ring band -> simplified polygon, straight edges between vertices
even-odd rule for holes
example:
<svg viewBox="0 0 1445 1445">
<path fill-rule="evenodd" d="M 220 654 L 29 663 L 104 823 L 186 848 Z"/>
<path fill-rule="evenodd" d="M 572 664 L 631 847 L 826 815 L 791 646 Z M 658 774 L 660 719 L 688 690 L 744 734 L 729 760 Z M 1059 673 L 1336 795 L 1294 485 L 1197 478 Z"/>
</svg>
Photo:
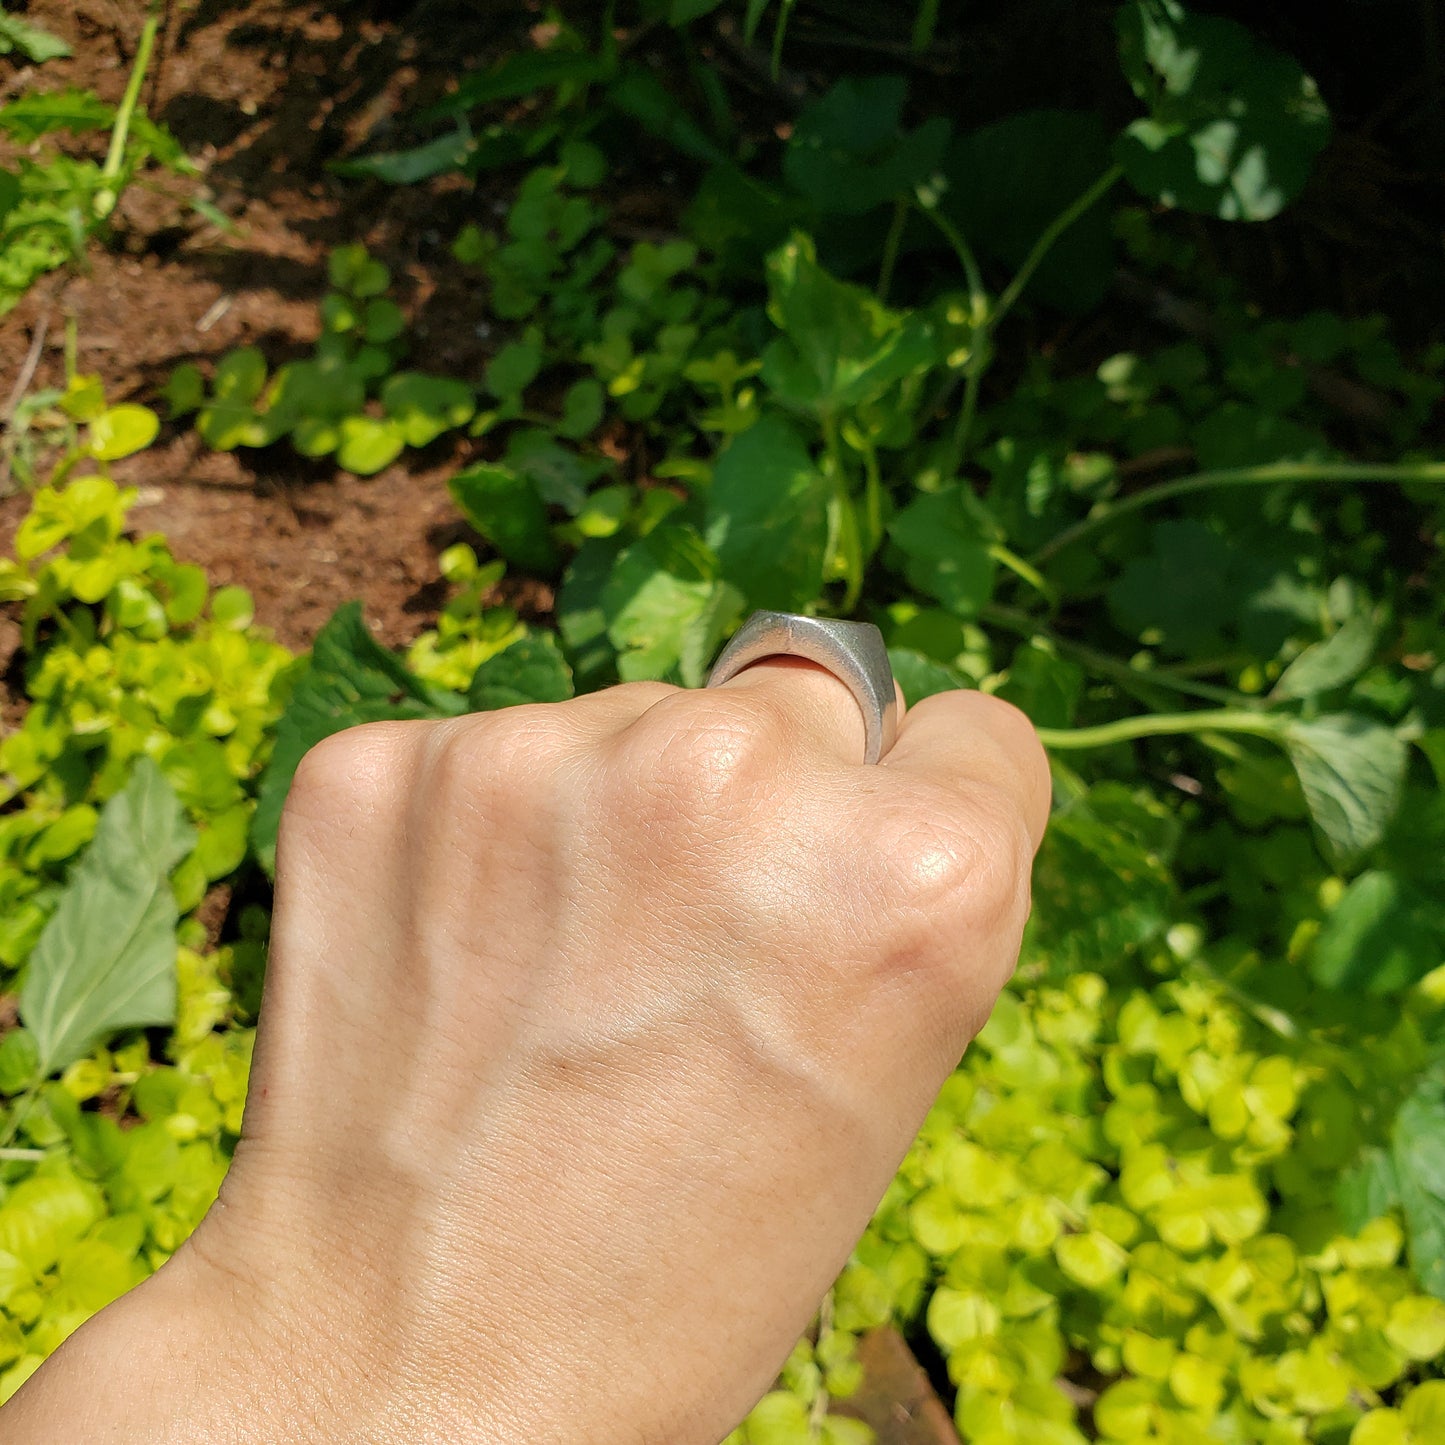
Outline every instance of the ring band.
<svg viewBox="0 0 1445 1445">
<path fill-rule="evenodd" d="M 865 723 L 865 764 L 875 764 L 895 743 L 898 721 L 898 703 L 891 666 L 880 630 L 870 623 L 817 618 L 788 613 L 763 611 L 755 612 L 728 643 L 714 665 L 705 685 L 712 687 L 728 681 L 753 663 L 772 656 L 796 656 L 812 662 L 831 672 L 850 689 L 858 703 Z"/>
</svg>

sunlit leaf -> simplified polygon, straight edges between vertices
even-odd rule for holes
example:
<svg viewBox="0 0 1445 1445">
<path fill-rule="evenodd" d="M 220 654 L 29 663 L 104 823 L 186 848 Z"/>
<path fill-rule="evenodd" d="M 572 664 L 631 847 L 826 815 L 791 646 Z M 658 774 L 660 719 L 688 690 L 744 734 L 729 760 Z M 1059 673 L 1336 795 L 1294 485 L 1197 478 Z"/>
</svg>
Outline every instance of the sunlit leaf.
<svg viewBox="0 0 1445 1445">
<path fill-rule="evenodd" d="M 20 1016 L 35 1039 L 40 1075 L 52 1074 L 85 1055 L 95 1043 L 122 1029 L 165 1024 L 173 1021 L 176 1004 L 176 904 L 167 877 L 189 850 L 195 837 L 169 784 L 155 763 L 144 757 L 135 766 L 130 782 L 103 808 L 95 836 L 74 871 L 29 960 L 20 1000 Z"/>
</svg>

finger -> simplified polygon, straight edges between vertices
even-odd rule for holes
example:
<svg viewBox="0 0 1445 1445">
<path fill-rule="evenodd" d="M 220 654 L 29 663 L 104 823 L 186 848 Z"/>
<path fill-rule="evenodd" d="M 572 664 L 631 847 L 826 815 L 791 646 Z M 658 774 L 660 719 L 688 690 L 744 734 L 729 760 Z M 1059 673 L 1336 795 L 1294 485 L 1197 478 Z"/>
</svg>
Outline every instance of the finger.
<svg viewBox="0 0 1445 1445">
<path fill-rule="evenodd" d="M 968 791 L 971 785 L 1003 790 L 1006 803 L 1019 809 L 1036 849 L 1042 838 L 1050 810 L 1052 787 L 1046 756 L 1030 721 L 1017 707 L 975 691 L 952 691 L 925 698 L 910 709 L 894 746 L 880 764 L 892 772 L 924 778 L 936 784 Z"/>
<path fill-rule="evenodd" d="M 715 689 L 751 707 L 783 715 L 787 733 L 800 749 L 819 760 L 843 766 L 862 766 L 866 732 L 860 705 L 849 687 L 827 669 L 808 660 L 789 655 L 760 659 Z"/>
</svg>

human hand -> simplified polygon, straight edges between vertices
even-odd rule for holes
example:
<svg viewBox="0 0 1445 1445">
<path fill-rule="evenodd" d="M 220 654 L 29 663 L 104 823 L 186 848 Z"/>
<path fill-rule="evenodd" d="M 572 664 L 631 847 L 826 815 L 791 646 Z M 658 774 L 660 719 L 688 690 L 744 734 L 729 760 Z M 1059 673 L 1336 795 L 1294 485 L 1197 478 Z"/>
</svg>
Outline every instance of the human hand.
<svg viewBox="0 0 1445 1445">
<path fill-rule="evenodd" d="M 1010 706 L 970 692 L 931 697 L 910 711 L 882 764 L 861 767 L 863 727 L 854 699 L 828 672 L 796 659 L 771 659 L 706 692 L 635 683 L 572 701 L 434 723 L 377 724 L 333 736 L 302 761 L 282 821 L 271 954 L 243 1136 L 219 1203 L 175 1262 L 173 1277 L 227 1282 L 241 1344 L 276 1362 L 274 1419 L 306 1420 L 292 1439 L 716 1443 L 763 1393 L 862 1231 L 936 1093 L 1012 970 L 1027 909 L 1028 868 L 1048 813 L 1048 772 L 1029 724 Z"/>
</svg>

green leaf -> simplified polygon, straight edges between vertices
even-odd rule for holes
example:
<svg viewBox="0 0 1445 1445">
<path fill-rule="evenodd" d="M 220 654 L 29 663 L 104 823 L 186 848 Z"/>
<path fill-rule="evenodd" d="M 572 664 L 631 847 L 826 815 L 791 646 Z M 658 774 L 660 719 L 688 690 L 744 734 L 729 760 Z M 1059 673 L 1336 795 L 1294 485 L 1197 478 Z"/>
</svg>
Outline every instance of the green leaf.
<svg viewBox="0 0 1445 1445">
<path fill-rule="evenodd" d="M 1308 721 L 1293 718 L 1285 729 L 1283 741 L 1296 770 L 1313 821 L 1333 855 L 1342 861 L 1354 858 L 1381 841 L 1398 807 L 1407 761 L 1406 744 L 1392 729 L 1357 714 L 1330 714 Z"/>
<path fill-rule="evenodd" d="M 668 13 L 668 23 L 675 27 L 682 27 L 716 10 L 723 0 L 672 0 Z"/>
<path fill-rule="evenodd" d="M 533 633 L 511 645 L 482 664 L 474 675 L 467 693 L 467 707 L 473 711 L 487 711 L 519 704 L 565 701 L 573 696 L 572 675 L 553 633 Z"/>
<path fill-rule="evenodd" d="M 563 85 L 584 85 L 602 77 L 607 71 L 603 59 L 585 52 L 553 49 L 512 53 L 488 71 L 463 77 L 453 93 L 418 116 L 419 122 L 424 122 L 444 116 L 453 116 L 500 101 L 529 96 L 541 90 Z"/>
<path fill-rule="evenodd" d="M 1411 1265 L 1421 1286 L 1439 1299 L 1445 1299 L 1445 1066 L 1438 1065 L 1422 1075 L 1413 1093 L 1403 1102 L 1395 1119 L 1392 1132 L 1393 1161 L 1407 1230 Z"/>
<path fill-rule="evenodd" d="M 389 418 L 397 423 L 408 447 L 424 447 L 448 430 L 465 425 L 476 412 L 475 397 L 470 386 L 458 380 L 410 372 L 399 372 L 388 378 L 381 389 L 380 400 Z"/>
<path fill-rule="evenodd" d="M 993 525 L 982 505 L 968 488 L 957 484 L 945 491 L 919 496 L 892 520 L 887 533 L 904 557 L 904 572 L 910 584 L 931 596 L 961 617 L 974 617 L 991 598 L 997 566 L 991 552 Z"/>
<path fill-rule="evenodd" d="M 111 406 L 90 424 L 88 435 L 89 450 L 95 459 L 106 462 L 115 461 L 142 451 L 154 441 L 159 431 L 159 418 L 148 407 L 132 404 Z"/>
<path fill-rule="evenodd" d="M 1225 628 L 1239 609 L 1238 549 L 1203 522 L 1189 518 L 1155 524 L 1150 532 L 1150 551 L 1131 559 L 1109 586 L 1107 597 L 1110 610 L 1122 629 L 1138 637 L 1153 634 L 1174 653 L 1187 653 L 1221 646 Z"/>
<path fill-rule="evenodd" d="M 558 434 L 573 440 L 580 440 L 589 436 L 597 429 L 603 418 L 605 407 L 605 392 L 596 378 L 586 377 L 572 384 L 564 394 L 561 417 L 557 425 Z"/>
<path fill-rule="evenodd" d="M 865 78 L 844 77 L 799 114 L 782 160 L 785 180 L 824 214 L 862 215 L 907 193 L 932 176 L 940 163 L 951 132 L 947 120 L 935 116 L 910 133 L 900 127 L 908 83 L 900 75 Z"/>
<path fill-rule="evenodd" d="M 390 272 L 383 264 L 372 257 L 364 245 L 354 243 L 335 247 L 328 257 L 328 278 L 332 287 L 353 297 L 362 299 L 382 295 L 390 285 Z"/>
<path fill-rule="evenodd" d="M 952 669 L 915 650 L 907 648 L 889 648 L 889 656 L 895 679 L 903 690 L 907 705 L 911 706 L 926 697 L 943 692 L 968 687 L 967 681 Z"/>
<path fill-rule="evenodd" d="M 228 352 L 216 366 L 211 393 L 216 400 L 239 404 L 250 404 L 255 402 L 264 388 L 267 375 L 267 366 L 264 356 L 258 348 L 247 346 Z"/>
<path fill-rule="evenodd" d="M 29 960 L 20 999 L 20 1016 L 35 1038 L 41 1076 L 61 1070 L 120 1029 L 171 1024 L 176 1012 L 176 906 L 167 878 L 196 839 L 170 786 L 154 761 L 144 757 L 137 762 L 129 782 L 102 810 L 95 836 L 73 872 Z"/>
<path fill-rule="evenodd" d="M 1344 686 L 1360 674 L 1373 656 L 1379 631 L 1371 618 L 1359 614 L 1349 618 L 1328 638 L 1307 648 L 1286 668 L 1271 693 L 1273 700 L 1286 700 L 1308 698 Z"/>
<path fill-rule="evenodd" d="M 27 145 L 47 134 L 62 129 L 76 133 L 110 129 L 116 112 L 91 91 L 71 88 L 61 91 L 28 93 L 0 108 L 0 130 L 22 145 Z"/>
<path fill-rule="evenodd" d="M 733 440 L 716 465 L 713 482 L 707 498 L 706 539 L 721 563 L 723 577 L 743 593 L 749 607 L 800 612 L 816 602 L 821 592 L 828 531 L 828 501 L 831 489 L 818 471 L 803 440 L 792 426 L 777 416 L 766 416 Z"/>
<path fill-rule="evenodd" d="M 389 299 L 383 297 L 367 301 L 362 317 L 362 333 L 367 343 L 380 346 L 396 339 L 405 328 L 405 316 L 399 306 Z"/>
<path fill-rule="evenodd" d="M 540 334 L 533 330 L 521 339 L 510 342 L 504 346 L 488 361 L 484 373 L 484 383 L 487 391 L 500 400 L 519 398 L 541 370 L 544 360 L 543 344 Z"/>
<path fill-rule="evenodd" d="M 175 368 L 161 392 L 168 404 L 169 414 L 172 419 L 199 409 L 205 400 L 205 383 L 200 369 L 192 363 L 184 363 Z"/>
<path fill-rule="evenodd" d="M 612 464 L 601 456 L 584 456 L 560 444 L 552 434 L 540 428 L 527 428 L 515 432 L 510 439 L 504 461 L 530 482 L 539 497 L 546 503 L 561 507 L 575 515 L 585 503 L 587 489 L 592 483 L 612 470 Z"/>
<path fill-rule="evenodd" d="M 1355 992 L 1382 993 L 1402 991 L 1445 961 L 1445 905 L 1388 871 L 1370 870 L 1353 879 L 1315 938 L 1310 951 L 1310 974 L 1321 986 Z"/>
<path fill-rule="evenodd" d="M 667 678 L 677 673 L 691 636 L 716 633 L 720 582 L 717 559 L 694 529 L 668 521 L 620 552 L 601 591 L 600 603 L 607 622 L 607 635 L 618 653 L 619 674 L 624 681 Z M 701 680 L 696 674 L 702 666 L 695 649 L 690 686 Z"/>
<path fill-rule="evenodd" d="M 451 477 L 447 488 L 469 524 L 507 560 L 534 574 L 547 575 L 555 571 L 559 558 L 552 534 L 548 510 L 531 482 L 506 465 L 477 464 Z"/>
<path fill-rule="evenodd" d="M 958 139 L 949 149 L 942 168 L 948 183 L 939 207 L 980 250 L 1016 271 L 1023 264 L 1047 226 L 1100 178 L 1110 164 L 1109 141 L 1099 117 L 1092 112 L 1040 109 L 1006 117 Z M 1114 263 L 1111 220 L 1108 206 L 1096 205 L 1060 235 L 1029 282 L 1026 294 L 1068 311 L 1083 312 L 1099 304 L 1113 282 Z"/>
<path fill-rule="evenodd" d="M 997 695 L 1021 708 L 1038 727 L 1066 728 L 1073 724 L 1075 708 L 1082 693 L 1085 675 L 1083 669 L 1071 660 L 1061 657 L 1051 644 L 1035 639 L 1019 644 L 1013 655 L 1003 681 L 996 690 Z"/>
<path fill-rule="evenodd" d="M 1335 1190 L 1336 1201 L 1346 1230 L 1356 1234 L 1367 1224 L 1399 1206 L 1400 1198 L 1399 1184 L 1392 1154 L 1385 1149 L 1373 1147 L 1363 1151 L 1357 1163 L 1341 1175 Z"/>
<path fill-rule="evenodd" d="M 31 1087 L 41 1079 L 39 1051 L 34 1036 L 26 1027 L 15 1027 L 8 1031 L 0 1041 L 0 1094 L 15 1095 Z"/>
<path fill-rule="evenodd" d="M 1218 17 L 1189 15 L 1178 5 L 1163 6 L 1151 0 L 1132 0 L 1119 11 L 1119 51 L 1126 77 L 1152 114 L 1130 125 L 1117 143 L 1116 156 L 1132 184 L 1151 199 L 1226 220 L 1263 221 L 1273 217 L 1304 188 L 1315 158 L 1329 138 L 1331 120 L 1314 82 L 1294 59 L 1260 42 L 1239 23 Z"/>
<path fill-rule="evenodd" d="M 334 173 L 351 178 L 372 178 L 396 185 L 413 184 L 444 173 L 465 169 L 478 143 L 473 137 L 454 131 L 402 151 L 379 152 L 332 162 L 330 168 Z"/>
<path fill-rule="evenodd" d="M 825 414 L 878 399 L 894 384 L 929 367 L 937 358 L 937 345 L 929 323 L 921 317 L 892 312 L 865 289 L 837 280 L 818 265 L 813 239 L 800 233 L 769 258 L 769 316 L 784 335 L 765 349 L 762 378 L 783 404 L 795 409 Z"/>
<path fill-rule="evenodd" d="M 336 458 L 342 467 L 360 476 L 375 475 L 396 460 L 406 446 L 406 438 L 401 426 L 392 419 L 378 419 L 366 416 L 351 416 L 341 420 L 338 427 L 339 439 Z"/>
<path fill-rule="evenodd" d="M 376 642 L 364 623 L 361 602 L 352 602 L 338 609 L 316 637 L 309 662 L 277 724 L 274 748 L 261 782 L 251 834 L 255 854 L 268 873 L 274 872 L 276 835 L 287 791 L 300 759 L 316 743 L 347 728 L 372 721 L 454 716 L 466 710 L 463 698 L 412 675 L 397 656 Z"/>
<path fill-rule="evenodd" d="M 729 159 L 728 155 L 694 120 L 689 110 L 663 81 L 649 69 L 634 64 L 628 66 L 620 77 L 608 88 L 608 99 L 613 106 L 640 124 L 650 140 L 664 142 L 692 159 L 711 164 L 723 164 Z"/>
<path fill-rule="evenodd" d="M 74 52 L 64 40 L 39 26 L 28 23 L 17 16 L 0 12 L 0 55 L 17 51 L 34 63 L 42 63 L 51 59 L 68 57 Z"/>
</svg>

